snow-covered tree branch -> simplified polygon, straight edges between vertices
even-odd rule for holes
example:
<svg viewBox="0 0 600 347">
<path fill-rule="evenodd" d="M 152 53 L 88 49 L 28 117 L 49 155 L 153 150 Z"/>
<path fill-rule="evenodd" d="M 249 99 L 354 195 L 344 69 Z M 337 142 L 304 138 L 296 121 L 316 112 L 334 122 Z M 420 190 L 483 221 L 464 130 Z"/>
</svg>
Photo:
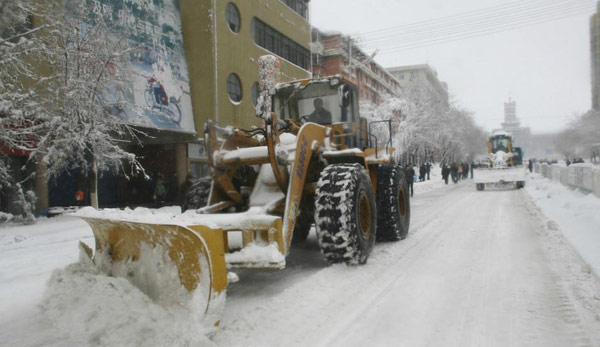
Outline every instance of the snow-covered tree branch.
<svg viewBox="0 0 600 347">
<path fill-rule="evenodd" d="M 132 50 L 123 34 L 111 33 L 104 17 L 113 13 L 96 13 L 89 10 L 88 1 L 72 0 L 43 2 L 32 0 L 0 0 L 0 60 L 2 68 L 0 72 L 0 142 L 5 150 L 0 162 L 0 185 L 15 187 L 17 183 L 10 175 L 6 153 L 16 151 L 29 156 L 29 161 L 42 161 L 47 167 L 46 172 L 50 180 L 67 171 L 77 169 L 89 178 L 91 203 L 97 207 L 97 175 L 104 170 L 115 170 L 126 176 L 143 171 L 135 155 L 125 149 L 126 144 L 138 141 L 143 132 L 131 126 L 121 114 L 125 107 L 136 110 L 135 106 L 126 104 L 126 98 L 118 98 L 119 92 L 126 88 L 125 76 L 129 73 L 129 54 Z"/>
<path fill-rule="evenodd" d="M 42 126 L 42 133 L 33 152 L 41 156 L 48 168 L 47 173 L 51 179 L 67 170 L 78 169 L 89 178 L 91 202 L 93 206 L 98 207 L 97 186 L 98 173 L 104 170 L 115 170 L 127 176 L 143 170 L 135 155 L 126 151 L 122 144 L 123 140 L 136 142 L 143 133 L 130 125 L 124 117 L 120 117 L 119 110 L 125 109 L 125 98 L 114 98 L 115 93 L 125 88 L 125 77 L 129 71 L 128 48 L 124 34 L 118 35 L 110 31 L 104 17 L 89 11 L 86 1 L 71 0 L 61 4 L 48 5 L 46 21 L 53 30 L 48 38 L 46 61 L 52 73 L 44 80 L 45 91 L 40 100 L 44 111 L 42 117 L 39 121 Z"/>
<path fill-rule="evenodd" d="M 577 116 L 568 124 L 567 128 L 558 134 L 555 144 L 560 152 L 566 157 L 572 159 L 575 157 L 584 157 L 589 155 L 589 150 L 592 145 L 597 145 L 600 141 L 598 135 L 600 132 L 600 111 L 591 110 L 582 115 Z"/>
<path fill-rule="evenodd" d="M 455 105 L 446 106 L 425 84 L 417 84 L 406 90 L 402 98 L 387 96 L 379 107 L 366 102 L 361 104 L 361 115 L 370 121 L 379 120 L 392 120 L 393 145 L 396 149 L 397 158 L 401 163 L 433 161 L 434 152 L 440 161 L 470 160 L 476 154 L 485 152 L 486 133 L 475 124 L 470 112 Z M 373 134 L 378 138 L 380 143 L 387 141 L 388 132 L 384 125 L 373 125 Z"/>
</svg>

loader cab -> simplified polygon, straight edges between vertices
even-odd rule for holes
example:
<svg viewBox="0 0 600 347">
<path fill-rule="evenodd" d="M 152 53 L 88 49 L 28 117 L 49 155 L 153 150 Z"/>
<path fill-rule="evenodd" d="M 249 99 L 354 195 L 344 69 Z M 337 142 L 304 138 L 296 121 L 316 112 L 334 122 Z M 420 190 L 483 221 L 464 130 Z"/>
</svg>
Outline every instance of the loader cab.
<svg viewBox="0 0 600 347">
<path fill-rule="evenodd" d="M 304 80 L 292 83 L 279 85 L 274 96 L 274 111 L 282 119 L 292 119 L 303 122 L 309 121 L 324 125 L 339 123 L 358 123 L 358 108 L 357 101 L 355 97 L 355 87 L 339 77 L 333 77 L 320 80 Z"/>
<path fill-rule="evenodd" d="M 331 127 L 334 140 L 344 147 L 353 148 L 364 142 L 361 135 L 364 131 L 360 120 L 358 102 L 356 95 L 356 88 L 351 82 L 337 76 L 327 78 L 307 80 L 303 80 L 286 84 L 281 84 L 277 86 L 273 101 L 274 112 L 282 119 L 291 119 L 302 123 L 311 122 Z"/>
<path fill-rule="evenodd" d="M 490 137 L 488 143 L 489 151 L 492 155 L 498 152 L 498 151 L 502 151 L 506 153 L 512 153 L 512 145 L 511 136 L 506 133 L 498 133 L 500 134 L 495 134 Z"/>
</svg>

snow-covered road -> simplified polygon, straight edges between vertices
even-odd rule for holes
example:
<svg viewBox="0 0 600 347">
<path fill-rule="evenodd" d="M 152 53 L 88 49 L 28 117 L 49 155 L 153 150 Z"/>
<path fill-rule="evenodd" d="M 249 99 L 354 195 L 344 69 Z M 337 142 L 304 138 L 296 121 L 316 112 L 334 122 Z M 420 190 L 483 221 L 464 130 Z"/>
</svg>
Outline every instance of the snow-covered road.
<svg viewBox="0 0 600 347">
<path fill-rule="evenodd" d="M 239 271 L 240 282 L 229 285 L 226 307 L 221 325 L 211 339 L 218 346 L 476 346 L 600 346 L 600 282 L 589 266 L 584 263 L 558 229 L 543 216 L 524 190 L 476 191 L 471 181 L 445 186 L 432 181 L 429 187 L 417 188 L 412 203 L 411 229 L 407 239 L 397 243 L 377 244 L 366 266 L 328 265 L 323 261 L 313 234 L 307 242 L 294 248 L 287 260 L 287 268 L 281 271 Z M 91 232 L 83 222 L 66 216 L 43 221 L 34 226 L 6 228 L 0 231 L 0 346 L 80 346 L 84 340 L 90 345 L 109 345 L 97 334 L 117 334 L 106 330 L 110 322 L 99 321 L 92 313 L 90 323 L 81 322 L 71 337 L 38 317 L 45 282 L 54 268 L 62 267 L 77 260 L 77 239 L 83 239 L 92 245 Z M 149 321 L 139 320 L 130 326 L 122 326 L 116 339 L 126 337 L 131 345 L 142 342 L 147 346 L 164 341 L 160 329 L 174 335 L 170 345 L 203 345 L 211 342 L 199 338 L 186 327 L 173 326 L 175 316 L 138 304 L 131 315 L 148 313 Z M 139 334 L 145 331 L 149 337 L 139 340 Z M 155 317 L 172 317 L 157 323 Z M 91 307 L 103 304 L 99 298 Z M 101 322 L 104 326 L 88 327 Z"/>
<path fill-rule="evenodd" d="M 366 266 L 348 267 L 341 265 L 327 267 L 321 260 L 314 240 L 292 254 L 288 268 L 280 273 L 240 272 L 240 282 L 230 286 L 223 327 L 214 339 L 218 345 L 229 346 L 244 345 L 273 346 L 277 345 L 370 346 L 600 346 L 600 293 L 597 279 L 589 271 L 557 231 L 547 230 L 537 209 L 522 190 L 476 192 L 472 184 L 466 182 L 415 196 L 410 237 L 399 243 L 378 245 Z"/>
</svg>

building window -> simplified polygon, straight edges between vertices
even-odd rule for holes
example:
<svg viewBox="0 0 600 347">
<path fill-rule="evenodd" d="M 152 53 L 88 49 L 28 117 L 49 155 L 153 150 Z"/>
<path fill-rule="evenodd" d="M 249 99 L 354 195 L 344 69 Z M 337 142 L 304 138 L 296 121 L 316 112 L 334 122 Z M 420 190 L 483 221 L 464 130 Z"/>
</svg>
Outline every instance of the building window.
<svg viewBox="0 0 600 347">
<path fill-rule="evenodd" d="M 240 31 L 241 24 L 240 26 L 241 19 L 240 18 L 240 14 L 237 8 L 234 4 L 230 2 L 230 3 L 227 4 L 226 11 L 226 19 L 229 27 L 232 32 L 237 33 Z"/>
<path fill-rule="evenodd" d="M 308 5 L 306 4 L 306 0 L 282 0 L 285 4 L 297 13 L 301 15 L 303 17 L 307 19 L 308 17 Z"/>
<path fill-rule="evenodd" d="M 322 55 L 317 53 L 313 53 L 312 56 L 312 65 L 322 65 Z"/>
<path fill-rule="evenodd" d="M 231 101 L 235 103 L 239 103 L 242 99 L 242 91 L 241 82 L 239 78 L 235 73 L 231 73 L 228 77 L 227 80 L 227 92 Z"/>
<path fill-rule="evenodd" d="M 254 18 L 254 40 L 256 44 L 269 51 L 289 61 L 294 64 L 299 66 L 306 70 L 310 70 L 310 65 L 311 55 L 310 51 L 282 34 L 257 18 Z"/>
<path fill-rule="evenodd" d="M 259 86 L 258 82 L 254 82 L 252 85 L 252 91 L 251 89 L 252 95 L 252 97 L 251 95 L 253 105 L 256 106 L 260 91 L 259 90 Z"/>
</svg>

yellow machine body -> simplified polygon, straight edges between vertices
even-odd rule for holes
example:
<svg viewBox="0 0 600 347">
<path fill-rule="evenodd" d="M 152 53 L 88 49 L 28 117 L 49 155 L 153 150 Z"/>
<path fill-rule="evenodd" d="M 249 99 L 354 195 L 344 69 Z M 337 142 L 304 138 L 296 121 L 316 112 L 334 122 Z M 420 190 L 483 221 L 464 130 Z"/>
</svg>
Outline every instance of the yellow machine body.
<svg viewBox="0 0 600 347">
<path fill-rule="evenodd" d="M 303 205 L 303 199 L 314 199 L 316 183 L 320 173 L 328 163 L 360 163 L 367 172 L 376 192 L 378 180 L 377 166 L 390 163 L 394 151 L 390 140 L 385 147 L 369 148 L 368 131 L 360 121 L 355 86 L 340 76 L 322 80 L 306 80 L 290 83 L 285 98 L 298 92 L 290 89 L 319 88 L 330 95 L 338 95 L 338 89 L 345 91 L 347 108 L 349 121 L 330 124 L 319 124 L 291 118 L 280 120 L 276 111 L 272 113 L 261 128 L 246 130 L 220 126 L 210 120 L 205 126 L 205 142 L 211 174 L 213 181 L 207 206 L 195 211 L 194 223 L 189 225 L 151 224 L 99 218 L 84 218 L 93 230 L 97 251 L 108 252 L 114 261 L 137 261 L 142 244 L 164 247 L 177 267 L 181 284 L 190 291 L 194 291 L 204 279 L 210 281 L 209 301 L 216 295 L 224 293 L 227 286 L 227 270 L 239 268 L 279 269 L 285 267 L 285 258 L 291 247 L 296 222 Z M 202 274 L 199 264 L 203 258 L 210 266 L 210 275 Z M 254 256 L 246 256 L 246 251 L 252 247 Z M 278 98 L 277 92 L 271 97 Z M 208 303 L 207 312 L 212 308 Z M 346 86 L 343 90 L 336 86 Z"/>
</svg>

